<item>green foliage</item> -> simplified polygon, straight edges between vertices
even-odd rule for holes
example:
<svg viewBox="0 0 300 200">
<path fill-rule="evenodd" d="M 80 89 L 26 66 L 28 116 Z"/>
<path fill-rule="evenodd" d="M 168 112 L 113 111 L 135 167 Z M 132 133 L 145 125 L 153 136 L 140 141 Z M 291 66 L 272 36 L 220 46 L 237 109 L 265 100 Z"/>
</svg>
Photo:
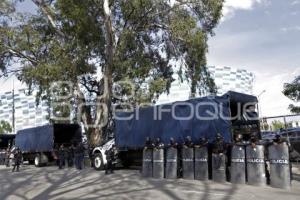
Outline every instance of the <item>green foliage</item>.
<svg viewBox="0 0 300 200">
<path fill-rule="evenodd" d="M 270 126 L 266 123 L 260 123 L 260 126 L 261 130 L 269 130 L 270 128 Z"/>
<path fill-rule="evenodd" d="M 15 10 L 13 1 L 9 0 L 1 0 L 0 3 L 0 15 L 2 16 L 6 16 L 10 13 L 14 12 Z"/>
<path fill-rule="evenodd" d="M 105 12 L 104 4 L 108 0 L 58 0 L 54 1 L 42 0 L 31 0 L 40 8 L 37 14 L 28 15 L 12 12 L 1 13 L 5 20 L 1 22 L 0 31 L 0 67 L 4 73 L 15 72 L 20 80 L 28 85 L 31 90 L 38 89 L 37 100 L 43 99 L 51 102 L 55 100 L 51 89 L 51 84 L 56 81 L 67 81 L 73 83 L 72 94 L 72 104 L 75 108 L 82 103 L 105 103 L 110 109 L 111 102 L 148 103 L 157 99 L 161 93 L 169 91 L 172 81 L 173 70 L 172 66 L 175 62 L 180 63 L 179 77 L 190 82 L 192 94 L 216 93 L 216 88 L 214 82 L 206 68 L 207 40 L 220 20 L 223 0 L 179 0 L 175 1 L 155 0 L 119 0 L 109 1 L 109 12 Z M 106 117 L 100 107 L 86 106 L 82 109 L 85 115 L 81 120 L 85 123 L 97 123 Z M 111 87 L 124 80 L 130 81 L 134 87 L 135 96 L 128 98 L 128 87 L 119 91 L 121 98 L 115 98 L 111 95 L 112 91 Z M 109 86 L 108 93 L 105 93 L 105 79 L 98 74 L 105 75 L 108 80 Z M 11 68 L 15 62 L 21 67 L 16 70 Z M 62 113 L 70 113 L 70 111 L 59 108 Z M 85 130 L 89 132 L 98 132 L 94 130 Z"/>
<path fill-rule="evenodd" d="M 12 131 L 12 128 L 10 124 L 8 122 L 1 120 L 0 123 L 0 134 L 9 133 L 13 132 Z"/>
<path fill-rule="evenodd" d="M 278 120 L 274 120 L 273 122 L 272 120 L 272 129 L 275 131 L 282 129 L 280 128 L 285 128 L 285 127 L 284 123 Z"/>
<path fill-rule="evenodd" d="M 300 76 L 299 76 L 295 78 L 296 79 L 291 82 L 293 83 L 288 83 L 284 84 L 284 87 L 283 94 L 292 100 L 296 102 L 299 102 L 300 100 Z M 292 105 L 288 106 L 292 113 L 300 113 L 300 107 L 295 105 L 290 104 Z"/>
</svg>

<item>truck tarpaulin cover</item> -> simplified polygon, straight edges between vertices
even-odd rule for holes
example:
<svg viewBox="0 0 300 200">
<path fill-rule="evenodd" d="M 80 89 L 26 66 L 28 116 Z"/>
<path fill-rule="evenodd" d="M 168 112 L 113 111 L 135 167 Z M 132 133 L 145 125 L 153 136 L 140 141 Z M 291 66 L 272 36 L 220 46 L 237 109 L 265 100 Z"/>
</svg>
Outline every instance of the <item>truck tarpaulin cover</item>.
<svg viewBox="0 0 300 200">
<path fill-rule="evenodd" d="M 115 129 L 116 146 L 123 148 L 140 148 L 144 146 L 146 136 L 148 136 L 153 139 L 160 137 L 162 141 L 167 144 L 171 136 L 179 143 L 182 144 L 186 136 L 191 136 L 194 142 L 198 142 L 200 138 L 205 137 L 211 142 L 214 141 L 216 134 L 219 133 L 224 137 L 225 142 L 231 142 L 231 136 L 230 129 L 231 125 L 230 118 L 229 97 L 224 95 L 223 97 L 213 96 L 193 99 L 182 102 L 175 102 L 171 104 L 167 104 L 144 108 L 137 109 L 135 112 L 116 112 Z"/>
<path fill-rule="evenodd" d="M 45 125 L 47 126 L 36 127 L 34 128 L 30 128 L 18 131 L 16 136 L 15 141 L 16 146 L 20 148 L 22 151 L 27 152 L 33 152 L 37 151 L 38 152 L 44 151 L 48 151 L 52 150 L 54 141 L 53 140 L 53 135 L 54 131 L 53 130 L 53 126 L 49 125 Z"/>
</svg>

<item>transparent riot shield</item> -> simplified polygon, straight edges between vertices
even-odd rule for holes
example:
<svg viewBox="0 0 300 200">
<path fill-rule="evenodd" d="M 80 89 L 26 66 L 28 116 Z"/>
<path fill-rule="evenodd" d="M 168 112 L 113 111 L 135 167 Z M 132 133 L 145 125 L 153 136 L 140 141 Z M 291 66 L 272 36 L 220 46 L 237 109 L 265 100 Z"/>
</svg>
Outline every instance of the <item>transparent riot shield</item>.
<svg viewBox="0 0 300 200">
<path fill-rule="evenodd" d="M 270 161 L 270 185 L 273 187 L 286 189 L 290 189 L 291 181 L 290 172 L 289 151 L 288 147 L 286 143 L 282 143 L 280 144 L 276 144 L 269 146 L 268 157 Z"/>
<path fill-rule="evenodd" d="M 212 156 L 212 180 L 216 182 L 226 182 L 226 169 L 225 160 L 226 158 L 224 154 L 222 153 L 218 153 L 220 154 L 213 153 Z"/>
<path fill-rule="evenodd" d="M 230 175 L 230 179 L 231 183 L 238 184 L 245 184 L 246 180 L 246 172 L 245 153 L 245 147 L 241 145 L 235 145 L 232 147 L 231 154 L 231 162 Z"/>
<path fill-rule="evenodd" d="M 154 148 L 153 151 L 153 178 L 164 178 L 164 149 L 160 149 Z"/>
<path fill-rule="evenodd" d="M 192 148 L 187 148 L 185 146 L 182 150 L 182 168 L 183 178 L 186 179 L 194 179 L 194 149 Z"/>
<path fill-rule="evenodd" d="M 151 149 L 148 148 L 143 150 L 143 156 L 142 171 L 142 175 L 145 177 L 152 177 L 152 160 L 153 156 L 152 153 L 153 153 L 152 149 Z"/>
<path fill-rule="evenodd" d="M 208 180 L 208 152 L 207 147 L 195 147 L 195 178 L 196 180 L 200 180 L 204 181 Z"/>
<path fill-rule="evenodd" d="M 247 183 L 251 185 L 261 186 L 265 186 L 266 184 L 266 180 L 265 163 L 264 150 L 264 146 L 262 145 L 257 145 L 254 147 L 253 147 L 250 145 L 246 147 L 246 152 L 247 172 Z"/>
<path fill-rule="evenodd" d="M 176 179 L 177 177 L 177 164 L 178 158 L 177 153 L 177 149 L 172 147 L 170 147 L 167 149 L 166 156 L 166 160 L 165 177 L 168 179 Z"/>
</svg>

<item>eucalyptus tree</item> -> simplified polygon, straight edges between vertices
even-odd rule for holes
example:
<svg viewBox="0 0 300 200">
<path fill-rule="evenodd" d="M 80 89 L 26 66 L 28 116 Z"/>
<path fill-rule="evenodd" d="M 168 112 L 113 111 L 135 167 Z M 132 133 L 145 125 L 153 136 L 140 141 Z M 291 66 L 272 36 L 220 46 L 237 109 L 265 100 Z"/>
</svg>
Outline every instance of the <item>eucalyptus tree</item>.
<svg viewBox="0 0 300 200">
<path fill-rule="evenodd" d="M 35 89 L 38 91 L 37 100 L 43 99 L 52 102 L 58 99 L 53 95 L 53 82 L 63 81 L 70 90 L 63 100 L 71 102 L 69 105 L 80 114 L 78 120 L 83 123 L 91 143 L 96 144 L 102 140 L 103 132 L 110 128 L 109 125 L 112 118 L 112 109 L 117 102 L 137 104 L 151 102 L 159 97 L 161 93 L 169 91 L 173 78 L 175 64 L 179 66 L 178 74 L 181 79 L 189 82 L 192 96 L 206 92 L 215 93 L 216 89 L 214 82 L 206 68 L 206 54 L 208 50 L 207 42 L 209 37 L 214 35 L 213 30 L 220 20 L 223 0 L 31 0 L 37 7 L 36 13 L 28 14 L 12 11 L 1 14 L 2 23 L 0 29 L 1 38 L 0 51 L 0 66 L 4 73 L 14 72 L 20 80 L 27 84 L 31 90 Z M 12 68 L 14 63 L 18 63 L 17 69 Z"/>
</svg>

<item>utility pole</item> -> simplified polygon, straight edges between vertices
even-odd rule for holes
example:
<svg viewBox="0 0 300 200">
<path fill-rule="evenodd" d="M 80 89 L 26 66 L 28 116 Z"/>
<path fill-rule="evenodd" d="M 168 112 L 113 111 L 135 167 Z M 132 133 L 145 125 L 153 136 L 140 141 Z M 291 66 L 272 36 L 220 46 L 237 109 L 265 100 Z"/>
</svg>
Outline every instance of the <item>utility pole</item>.
<svg viewBox="0 0 300 200">
<path fill-rule="evenodd" d="M 15 102 L 14 87 L 14 81 L 13 79 L 13 83 L 12 98 L 12 124 L 13 132 L 15 135 Z"/>
<path fill-rule="evenodd" d="M 264 90 L 259 94 L 257 95 L 258 103 L 258 112 L 261 117 L 263 117 L 262 114 L 262 112 L 260 104 L 260 96 L 266 92 L 266 90 Z"/>
<path fill-rule="evenodd" d="M 262 112 L 260 102 L 260 96 L 266 92 L 266 90 L 263 90 L 262 92 L 257 95 L 258 103 L 257 108 L 258 112 L 258 116 L 261 117 L 262 117 Z M 265 128 L 264 127 L 265 123 L 263 122 L 262 121 L 263 127 L 262 126 L 263 131 Z"/>
</svg>

